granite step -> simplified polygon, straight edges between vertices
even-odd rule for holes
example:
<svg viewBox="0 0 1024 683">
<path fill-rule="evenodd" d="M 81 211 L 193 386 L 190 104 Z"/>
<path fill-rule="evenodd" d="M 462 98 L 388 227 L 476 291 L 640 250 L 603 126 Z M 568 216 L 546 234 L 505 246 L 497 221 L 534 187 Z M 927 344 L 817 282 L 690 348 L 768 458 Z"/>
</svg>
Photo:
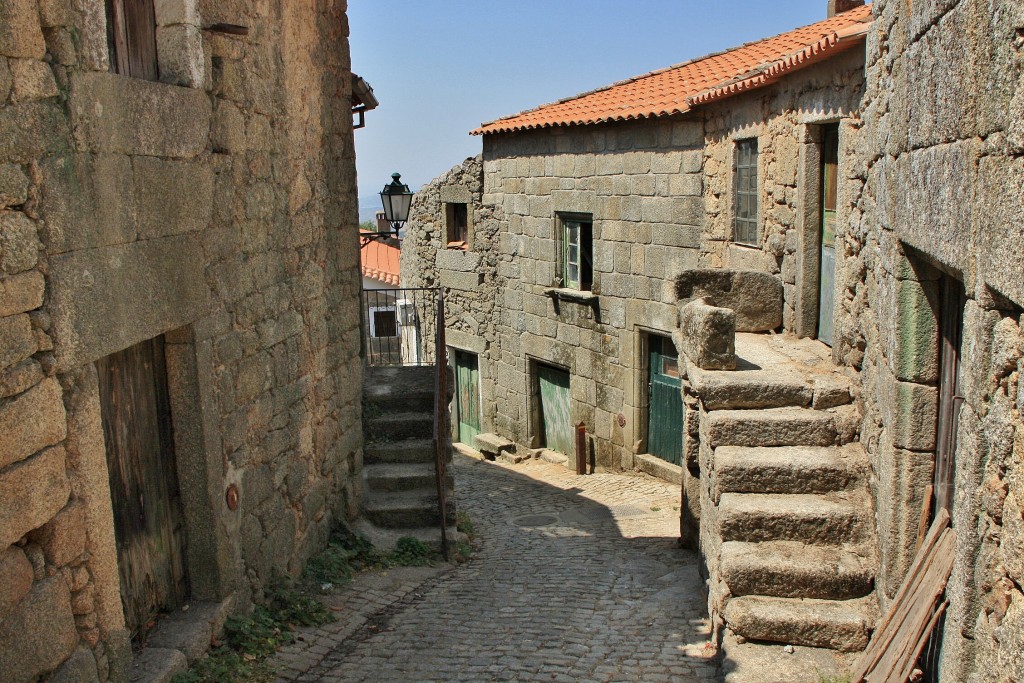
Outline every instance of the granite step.
<svg viewBox="0 0 1024 683">
<path fill-rule="evenodd" d="M 868 642 L 875 612 L 872 598 L 841 601 L 748 596 L 731 599 L 725 609 L 725 619 L 733 632 L 750 640 L 777 642 L 851 652 L 863 650 Z"/>
<path fill-rule="evenodd" d="M 820 546 L 791 541 L 778 541 L 759 543 L 731 541 L 723 544 L 721 550 L 721 575 L 733 596 L 756 595 L 778 597 L 844 600 L 867 596 L 873 589 L 873 558 L 860 547 Z"/>
<path fill-rule="evenodd" d="M 869 497 L 864 491 L 846 493 L 818 494 L 776 494 L 726 493 L 721 495 L 718 508 L 719 532 L 723 541 L 763 542 L 785 540 L 826 545 L 858 542 L 866 539 L 871 530 L 871 510 Z"/>
<path fill-rule="evenodd" d="M 843 680 L 852 668 L 857 655 L 824 648 L 802 646 L 794 647 L 789 651 L 781 644 L 746 641 L 727 630 L 722 640 L 722 671 L 724 683 L 821 683 L 827 680 Z"/>
<path fill-rule="evenodd" d="M 796 372 L 782 372 L 775 370 L 704 370 L 690 363 L 687 370 L 689 379 L 694 391 L 700 398 L 707 410 L 740 409 L 757 409 L 792 406 L 797 407 L 810 407 L 813 399 L 813 386 Z"/>
<path fill-rule="evenodd" d="M 398 412 L 370 416 L 365 419 L 367 440 L 373 442 L 387 442 L 414 439 L 432 438 L 434 426 L 434 417 L 431 413 L 417 412 Z"/>
<path fill-rule="evenodd" d="M 436 382 L 436 369 L 430 365 L 416 367 L 397 367 L 367 368 L 364 378 L 363 399 L 367 414 L 380 414 L 401 411 L 413 411 L 432 412 L 434 408 L 434 390 Z"/>
<path fill-rule="evenodd" d="M 830 446 L 854 441 L 859 430 L 859 415 L 854 406 L 849 405 L 826 410 L 816 410 L 808 408 L 790 407 L 755 410 L 720 410 L 707 413 L 709 443 L 712 447 L 727 446 L 767 447 L 780 446 Z"/>
<path fill-rule="evenodd" d="M 431 493 L 423 489 L 400 492 L 367 492 L 363 507 L 365 517 L 375 525 L 385 528 L 416 528 L 440 525 L 440 518 L 436 493 Z"/>
<path fill-rule="evenodd" d="M 364 478 L 368 491 L 407 491 L 419 489 L 432 490 L 436 489 L 436 478 L 434 462 L 397 464 L 389 463 L 372 464 L 364 466 Z M 449 489 L 454 484 L 450 471 L 447 475 Z"/>
<path fill-rule="evenodd" d="M 860 443 L 854 443 L 839 447 L 795 446 L 765 447 L 721 446 L 714 451 L 716 495 L 729 492 L 744 493 L 825 493 L 850 489 L 864 482 L 868 472 L 868 461 Z"/>
<path fill-rule="evenodd" d="M 432 438 L 425 439 L 408 439 L 399 441 L 373 442 L 367 443 L 364 448 L 364 465 L 376 464 L 434 463 L 435 451 Z"/>
</svg>

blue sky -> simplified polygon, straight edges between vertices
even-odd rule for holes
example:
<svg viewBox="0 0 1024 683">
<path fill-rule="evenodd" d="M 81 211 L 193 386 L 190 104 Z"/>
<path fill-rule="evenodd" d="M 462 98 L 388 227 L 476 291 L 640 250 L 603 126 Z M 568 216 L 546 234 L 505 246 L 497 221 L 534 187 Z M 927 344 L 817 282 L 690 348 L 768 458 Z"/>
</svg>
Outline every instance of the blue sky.
<svg viewBox="0 0 1024 683">
<path fill-rule="evenodd" d="M 680 62 L 825 19 L 827 0 L 791 0 L 785 3 L 748 0 L 648 0 L 641 2 L 598 0 L 348 0 L 353 70 L 372 84 L 381 106 L 367 115 L 367 126 L 355 132 L 360 197 L 376 195 L 396 170 L 414 190 L 481 150 L 481 138 L 467 134 L 481 123 Z"/>
</svg>

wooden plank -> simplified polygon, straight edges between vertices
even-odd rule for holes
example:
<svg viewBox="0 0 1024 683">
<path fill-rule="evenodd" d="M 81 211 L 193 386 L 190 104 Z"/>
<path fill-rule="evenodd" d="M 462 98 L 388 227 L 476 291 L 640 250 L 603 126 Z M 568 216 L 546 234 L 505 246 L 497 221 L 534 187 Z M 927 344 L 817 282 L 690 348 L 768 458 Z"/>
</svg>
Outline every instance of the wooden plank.
<svg viewBox="0 0 1024 683">
<path fill-rule="evenodd" d="M 922 572 L 922 567 L 931 560 L 932 551 L 951 521 L 947 510 L 940 509 L 915 558 L 913 563 L 881 623 L 877 626 L 867 647 L 855 664 L 851 677 L 851 683 L 862 683 L 869 672 L 874 670 L 899 626 L 893 626 L 894 619 L 902 618 L 899 612 L 909 593 L 915 590 L 918 577 Z"/>
<path fill-rule="evenodd" d="M 159 80 L 155 28 L 155 12 L 153 0 L 123 0 L 124 4 L 127 33 L 128 75 L 134 78 L 153 81 Z"/>
<path fill-rule="evenodd" d="M 931 513 L 931 506 L 934 488 L 933 485 L 928 485 L 925 490 L 924 498 L 919 523 L 918 537 L 915 547 L 920 549 L 924 541 L 928 528 L 928 523 Z"/>
</svg>

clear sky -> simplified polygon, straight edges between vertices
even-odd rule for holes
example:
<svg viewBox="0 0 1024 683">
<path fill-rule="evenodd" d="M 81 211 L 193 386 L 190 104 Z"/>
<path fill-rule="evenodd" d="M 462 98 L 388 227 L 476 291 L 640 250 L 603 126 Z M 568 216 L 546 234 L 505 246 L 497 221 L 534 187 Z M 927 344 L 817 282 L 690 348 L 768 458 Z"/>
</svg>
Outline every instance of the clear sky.
<svg viewBox="0 0 1024 683">
<path fill-rule="evenodd" d="M 372 85 L 381 107 L 366 114 L 367 126 L 355 132 L 360 197 L 375 196 L 398 170 L 413 191 L 481 150 L 481 138 L 467 134 L 479 124 L 628 78 L 824 19 L 828 0 L 755 1 L 751 0 L 466 0 L 348 0 L 353 70 Z"/>
</svg>

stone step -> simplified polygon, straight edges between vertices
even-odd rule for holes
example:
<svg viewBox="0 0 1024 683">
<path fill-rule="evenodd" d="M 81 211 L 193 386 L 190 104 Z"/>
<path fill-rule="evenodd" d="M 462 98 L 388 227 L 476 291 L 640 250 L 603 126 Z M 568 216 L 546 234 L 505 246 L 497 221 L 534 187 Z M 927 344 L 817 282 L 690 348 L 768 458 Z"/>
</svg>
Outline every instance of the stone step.
<svg viewBox="0 0 1024 683">
<path fill-rule="evenodd" d="M 367 413 L 378 414 L 400 411 L 413 411 L 432 412 L 434 408 L 435 367 L 430 366 L 409 367 L 367 368 L 364 378 L 363 398 Z"/>
<path fill-rule="evenodd" d="M 776 446 L 827 446 L 854 441 L 859 428 L 860 419 L 854 406 L 842 406 L 828 410 L 817 410 L 796 407 L 774 408 L 759 410 L 720 410 L 707 413 L 709 442 L 712 447 L 727 446 L 769 447 Z"/>
<path fill-rule="evenodd" d="M 830 649 L 801 646 L 793 648 L 792 652 L 787 652 L 782 644 L 743 641 L 727 629 L 722 639 L 722 671 L 724 683 L 819 683 L 830 680 L 846 680 L 856 658 L 856 654 L 839 652 Z"/>
<path fill-rule="evenodd" d="M 724 617 L 730 629 L 737 634 L 751 640 L 776 642 L 832 649 L 847 652 L 863 650 L 867 645 L 874 617 L 871 598 L 842 601 L 745 596 L 731 599 L 725 607 Z"/>
<path fill-rule="evenodd" d="M 363 470 L 367 491 L 407 491 L 419 489 L 430 491 L 436 489 L 436 478 L 434 462 L 394 464 L 388 463 L 366 465 Z M 453 486 L 453 479 L 449 471 L 447 477 L 449 488 Z"/>
<path fill-rule="evenodd" d="M 814 393 L 813 388 L 799 373 L 789 371 L 767 370 L 747 370 L 739 369 L 734 371 L 704 370 L 690 363 L 687 370 L 691 385 L 707 410 L 766 408 L 793 406 L 800 407 L 811 407 Z"/>
<path fill-rule="evenodd" d="M 714 451 L 714 476 L 717 495 L 728 492 L 749 493 L 825 493 L 849 489 L 865 481 L 868 465 L 866 456 L 860 444 L 855 443 L 840 447 L 792 446 L 770 447 L 721 446 Z"/>
<path fill-rule="evenodd" d="M 402 492 L 369 492 L 364 500 L 363 510 L 366 518 L 375 525 L 385 528 L 414 528 L 440 525 L 440 518 L 436 494 L 419 490 Z"/>
<path fill-rule="evenodd" d="M 723 541 L 762 542 L 784 540 L 824 545 L 861 542 L 871 530 L 871 510 L 869 496 L 862 492 L 822 494 L 776 494 L 726 493 L 721 495 L 718 510 L 719 532 Z"/>
<path fill-rule="evenodd" d="M 435 459 L 435 453 L 433 441 L 430 437 L 425 439 L 409 439 L 398 441 L 370 442 L 365 445 L 364 452 L 364 465 L 383 463 L 403 464 L 408 463 L 433 463 Z"/>
<path fill-rule="evenodd" d="M 819 546 L 790 541 L 779 541 L 760 543 L 732 541 L 723 544 L 721 550 L 721 575 L 733 596 L 756 595 L 778 597 L 845 600 L 869 595 L 873 588 L 872 558 L 866 557 L 868 553 L 860 548 L 836 546 Z"/>
<path fill-rule="evenodd" d="M 417 412 L 400 412 L 398 413 L 387 413 L 369 417 L 365 420 L 367 440 L 374 442 L 389 442 L 414 439 L 432 438 L 434 425 L 434 417 L 431 413 Z"/>
<path fill-rule="evenodd" d="M 439 549 L 441 542 L 439 525 L 435 526 L 396 529 L 379 527 L 365 519 L 359 519 L 353 525 L 357 532 L 369 540 L 376 549 L 387 551 L 395 550 L 398 540 L 404 537 L 411 537 Z M 450 546 L 467 540 L 465 534 L 459 532 L 454 524 L 448 524 L 447 533 Z"/>
</svg>

